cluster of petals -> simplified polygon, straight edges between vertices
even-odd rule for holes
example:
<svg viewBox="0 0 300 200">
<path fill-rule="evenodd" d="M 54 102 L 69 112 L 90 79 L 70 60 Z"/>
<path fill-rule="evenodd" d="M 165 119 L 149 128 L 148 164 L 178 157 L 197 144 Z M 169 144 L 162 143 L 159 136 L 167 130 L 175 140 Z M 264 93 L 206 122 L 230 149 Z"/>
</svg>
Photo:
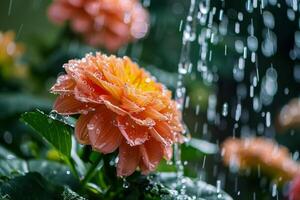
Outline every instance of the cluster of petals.
<svg viewBox="0 0 300 200">
<path fill-rule="evenodd" d="M 249 169 L 257 169 L 259 168 L 268 175 L 275 179 L 277 181 L 288 181 L 300 174 L 300 167 L 298 163 L 292 159 L 286 147 L 280 146 L 273 141 L 269 139 L 257 137 L 257 138 L 234 139 L 232 138 L 228 139 L 223 143 L 222 148 L 222 154 L 224 163 L 234 169 L 244 170 Z"/>
<path fill-rule="evenodd" d="M 103 46 L 109 50 L 114 51 L 131 41 L 142 38 L 145 36 L 149 28 L 149 18 L 148 13 L 142 6 L 138 0 L 55 0 L 50 6 L 48 12 L 49 17 L 54 23 L 61 24 L 67 21 L 69 22 L 72 29 L 77 33 L 81 34 L 86 41 L 90 44 L 97 47 L 99 46 Z"/>
<path fill-rule="evenodd" d="M 59 95 L 54 104 L 54 110 L 63 115 L 71 115 L 78 114 L 80 115 L 75 128 L 76 139 L 82 144 L 92 145 L 93 149 L 105 154 L 115 152 L 118 148 L 118 153 L 117 172 L 118 176 L 127 176 L 131 174 L 138 168 L 145 174 L 154 170 L 159 163 L 164 158 L 169 160 L 172 156 L 172 144 L 182 141 L 182 134 L 181 113 L 178 111 L 176 103 L 171 98 L 171 92 L 166 89 L 162 84 L 158 83 L 145 71 L 127 57 L 122 58 L 96 53 L 95 55 L 87 54 L 84 58 L 77 60 L 70 60 L 64 67 L 67 74 L 59 76 L 56 83 L 50 90 Z"/>
</svg>

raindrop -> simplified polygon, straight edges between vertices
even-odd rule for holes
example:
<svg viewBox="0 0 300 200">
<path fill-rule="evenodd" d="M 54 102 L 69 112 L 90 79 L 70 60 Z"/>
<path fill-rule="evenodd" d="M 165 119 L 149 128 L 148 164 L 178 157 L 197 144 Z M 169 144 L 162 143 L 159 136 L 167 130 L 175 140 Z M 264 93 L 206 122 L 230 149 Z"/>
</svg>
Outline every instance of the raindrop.
<svg viewBox="0 0 300 200">
<path fill-rule="evenodd" d="M 274 6 L 275 5 L 277 4 L 277 0 L 269 0 L 269 4 Z"/>
<path fill-rule="evenodd" d="M 266 115 L 266 127 L 270 127 L 271 123 L 271 116 L 270 112 L 267 112 Z"/>
<path fill-rule="evenodd" d="M 247 12 L 252 13 L 253 11 L 253 6 L 251 2 L 251 0 L 247 0 L 246 4 L 245 4 Z M 258 0 L 254 0 L 254 2 L 256 1 Z"/>
<path fill-rule="evenodd" d="M 273 184 L 272 187 L 272 197 L 275 197 L 277 194 L 277 184 Z"/>
<path fill-rule="evenodd" d="M 250 51 L 256 51 L 258 47 L 258 41 L 256 37 L 254 36 L 249 36 L 247 39 L 247 45 Z"/>
<path fill-rule="evenodd" d="M 123 188 L 127 189 L 128 187 L 129 189 L 130 184 L 124 177 L 123 180 L 123 186 L 122 184 Z"/>
<path fill-rule="evenodd" d="M 294 68 L 293 73 L 295 81 L 299 83 L 300 81 L 300 65 L 295 65 Z"/>
<path fill-rule="evenodd" d="M 269 30 L 267 31 L 265 31 L 264 36 L 265 34 L 265 39 L 262 43 L 262 47 L 261 48 L 263 49 L 261 49 L 264 56 L 269 57 L 275 54 L 277 50 L 277 39 L 275 34 Z"/>
<path fill-rule="evenodd" d="M 222 21 L 223 17 L 223 10 L 221 9 L 219 13 L 219 20 Z"/>
<path fill-rule="evenodd" d="M 10 0 L 9 2 L 8 15 L 9 17 L 11 14 L 12 8 L 13 0 Z"/>
<path fill-rule="evenodd" d="M 292 9 L 288 9 L 287 12 L 287 16 L 290 21 L 294 21 L 295 19 L 295 13 Z"/>
<path fill-rule="evenodd" d="M 239 53 L 243 53 L 244 47 L 244 43 L 240 40 L 236 40 L 235 43 L 235 50 Z"/>
<path fill-rule="evenodd" d="M 294 161 L 298 160 L 299 156 L 299 151 L 295 151 L 293 155 L 293 160 L 296 160 Z"/>
<path fill-rule="evenodd" d="M 241 117 L 242 107 L 240 103 L 238 104 L 237 105 L 235 115 L 235 121 L 239 121 L 240 117 Z"/>
<path fill-rule="evenodd" d="M 200 1 L 199 8 L 201 13 L 203 14 L 207 14 L 209 11 L 210 4 L 210 0 L 202 0 L 204 1 Z"/>
<path fill-rule="evenodd" d="M 275 26 L 275 22 L 274 17 L 272 13 L 268 11 L 264 11 L 263 14 L 263 19 L 264 25 L 268 28 L 273 29 Z"/>
<path fill-rule="evenodd" d="M 222 107 L 222 114 L 225 118 L 228 114 L 228 103 L 224 103 Z"/>
<path fill-rule="evenodd" d="M 143 0 L 143 6 L 145 7 L 149 7 L 151 3 L 151 0 Z"/>
<path fill-rule="evenodd" d="M 221 189 L 221 180 L 217 180 L 216 186 L 217 188 L 217 193 L 220 193 Z"/>
<path fill-rule="evenodd" d="M 4 141 L 8 144 L 11 144 L 13 140 L 13 137 L 11 133 L 7 131 L 5 131 L 3 135 L 3 137 Z"/>
<path fill-rule="evenodd" d="M 297 47 L 300 47 L 300 31 L 296 31 L 295 34 L 294 38 L 295 36 L 295 43 Z"/>
<path fill-rule="evenodd" d="M 240 25 L 237 21 L 235 24 L 235 33 L 238 34 L 240 33 Z"/>
</svg>

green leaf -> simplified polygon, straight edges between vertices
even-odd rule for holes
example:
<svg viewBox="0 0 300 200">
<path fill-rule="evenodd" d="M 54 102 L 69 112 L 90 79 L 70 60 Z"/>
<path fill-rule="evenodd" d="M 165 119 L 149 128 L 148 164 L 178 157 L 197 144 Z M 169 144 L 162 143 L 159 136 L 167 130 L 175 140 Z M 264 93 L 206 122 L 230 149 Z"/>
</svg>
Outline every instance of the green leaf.
<svg viewBox="0 0 300 200">
<path fill-rule="evenodd" d="M 232 200 L 232 198 L 227 194 L 221 190 L 198 179 L 191 179 L 187 177 L 177 178 L 177 177 L 176 173 L 160 173 L 157 178 L 157 180 L 167 187 L 172 190 L 177 191 L 177 194 L 183 194 L 180 191 L 184 190 L 184 194 L 186 199 L 194 199 L 217 200 Z M 175 198 L 178 199 L 178 197 Z"/>
<path fill-rule="evenodd" d="M 44 110 L 50 110 L 51 108 L 51 101 L 38 97 L 33 96 L 31 95 L 19 93 L 20 94 L 12 94 L 6 93 L 4 94 L 0 94 L 0 118 L 6 118 L 10 116 L 32 110 L 38 108 Z"/>
<path fill-rule="evenodd" d="M 74 189 L 79 187 L 79 181 L 74 176 L 71 172 L 69 167 L 63 164 L 57 162 L 45 160 L 32 160 L 28 161 L 28 167 L 30 172 L 37 172 L 44 176 L 46 179 L 54 183 L 63 185 L 67 185 L 71 188 Z"/>
<path fill-rule="evenodd" d="M 64 190 L 62 194 L 63 200 L 86 200 L 86 199 L 80 196 L 76 193 L 70 189 L 66 187 L 64 187 Z"/>
<path fill-rule="evenodd" d="M 5 182 L 0 185 L 0 194 L 2 197 L 4 196 L 8 197 L 8 199 L 14 200 L 20 199 L 25 200 L 29 199 L 36 200 L 40 199 L 41 200 L 46 200 L 59 199 L 62 193 L 63 193 L 63 189 L 62 187 L 58 187 L 44 179 L 40 174 L 36 173 L 29 173 L 24 176 L 20 176 L 9 180 Z"/>
<path fill-rule="evenodd" d="M 17 176 L 23 175 L 29 171 L 28 167 L 28 163 L 25 161 L 18 159 L 1 159 L 0 162 L 0 174 L 2 177 L 11 178 Z"/>
<path fill-rule="evenodd" d="M 54 119 L 40 111 L 36 111 L 34 112 L 28 112 L 23 114 L 21 118 L 22 122 L 23 121 L 31 127 L 38 133 L 55 148 L 59 151 L 64 155 L 70 158 L 72 141 L 71 138 L 71 134 L 72 130 L 70 126 L 68 126 L 62 122 Z"/>
<path fill-rule="evenodd" d="M 159 164 L 156 171 L 161 172 L 175 172 L 176 170 L 176 166 L 173 164 L 168 164 L 168 162 L 164 160 L 162 160 Z"/>
<path fill-rule="evenodd" d="M 16 158 L 16 155 L 10 151 L 5 148 L 1 146 L 0 147 L 0 159 L 11 159 Z"/>
<path fill-rule="evenodd" d="M 207 141 L 194 138 L 192 138 L 187 142 L 184 144 L 188 147 L 191 147 L 205 154 L 216 154 L 218 151 L 218 146 L 212 143 L 208 142 Z"/>
<path fill-rule="evenodd" d="M 181 152 L 182 157 L 181 155 L 183 161 L 197 161 L 197 162 L 203 158 L 206 155 L 216 154 L 218 151 L 218 146 L 212 143 L 210 143 L 206 141 L 194 138 L 191 138 L 190 140 L 182 145 L 181 146 L 182 154 Z"/>
<path fill-rule="evenodd" d="M 78 188 L 79 186 L 79 182 L 73 175 L 70 171 L 69 167 L 60 163 L 55 162 L 46 160 L 31 160 L 27 161 L 20 159 L 14 158 L 16 159 L 0 159 L 0 176 L 8 179 L 24 175 L 29 172 L 37 172 L 41 174 L 45 178 L 51 182 L 54 183 L 58 184 L 67 185 L 72 188 Z"/>
<path fill-rule="evenodd" d="M 55 199 L 74 200 L 83 200 L 86 198 L 81 197 L 77 194 L 71 190 L 69 188 L 54 184 L 46 179 L 38 173 L 28 173 L 23 176 L 19 176 L 4 182 L 0 183 L 0 197 L 12 200 L 51 200 Z"/>
</svg>

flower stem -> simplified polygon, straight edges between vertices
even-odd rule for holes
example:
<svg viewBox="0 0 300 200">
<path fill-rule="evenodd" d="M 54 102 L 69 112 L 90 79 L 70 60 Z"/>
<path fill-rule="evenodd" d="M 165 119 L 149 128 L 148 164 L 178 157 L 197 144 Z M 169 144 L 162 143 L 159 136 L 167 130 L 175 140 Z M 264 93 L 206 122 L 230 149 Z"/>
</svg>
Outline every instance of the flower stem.
<svg viewBox="0 0 300 200">
<path fill-rule="evenodd" d="M 76 169 L 73 161 L 69 158 L 65 158 L 66 163 L 69 165 L 70 169 L 71 170 L 75 177 L 79 178 L 79 175 Z"/>
<path fill-rule="evenodd" d="M 102 159 L 103 158 L 99 155 L 101 154 L 99 154 L 94 162 L 90 167 L 87 172 L 84 178 L 82 179 L 81 183 L 81 187 L 83 188 L 93 176 L 95 172 L 95 171 L 98 167 L 100 162 Z"/>
</svg>

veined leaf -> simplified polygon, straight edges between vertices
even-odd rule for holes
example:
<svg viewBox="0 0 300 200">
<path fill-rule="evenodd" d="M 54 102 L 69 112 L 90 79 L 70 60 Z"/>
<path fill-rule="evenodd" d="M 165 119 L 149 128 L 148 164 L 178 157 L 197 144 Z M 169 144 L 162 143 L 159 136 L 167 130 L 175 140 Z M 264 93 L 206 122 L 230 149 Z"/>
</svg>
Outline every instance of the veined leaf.
<svg viewBox="0 0 300 200">
<path fill-rule="evenodd" d="M 70 157 L 72 144 L 71 135 L 72 129 L 68 126 L 62 122 L 54 119 L 40 111 L 37 111 L 33 112 L 28 112 L 23 114 L 21 118 L 22 122 L 23 121 L 31 127 L 38 133 L 48 142 L 65 156 Z"/>
</svg>

